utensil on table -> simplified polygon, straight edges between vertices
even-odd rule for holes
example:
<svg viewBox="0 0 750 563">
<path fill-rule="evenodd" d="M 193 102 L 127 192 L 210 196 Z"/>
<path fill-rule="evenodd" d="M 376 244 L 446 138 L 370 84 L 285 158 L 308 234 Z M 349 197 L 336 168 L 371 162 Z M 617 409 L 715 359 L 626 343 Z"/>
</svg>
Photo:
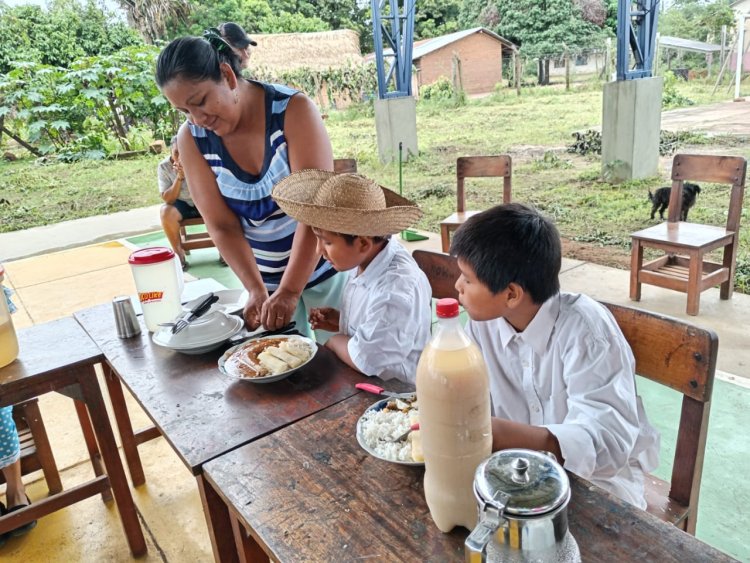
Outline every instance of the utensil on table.
<svg viewBox="0 0 750 563">
<path fill-rule="evenodd" d="M 405 393 L 399 393 L 388 391 L 376 385 L 367 383 L 359 383 L 354 386 L 358 389 L 371 393 L 388 397 L 394 398 L 405 399 L 409 399 L 414 398 L 415 394 L 413 392 Z"/>
<path fill-rule="evenodd" d="M 413 431 L 419 430 L 420 426 L 419 421 L 410 426 L 408 430 L 400 435 L 394 438 L 389 438 L 386 442 L 392 442 L 396 443 L 405 440 L 409 434 Z"/>
<path fill-rule="evenodd" d="M 235 337 L 230 340 L 230 344 L 235 345 L 253 339 L 261 338 L 269 336 L 296 334 L 301 334 L 295 329 L 296 325 L 296 321 L 292 321 L 287 325 L 278 329 L 272 330 L 268 330 L 258 333 L 242 336 Z"/>
<path fill-rule="evenodd" d="M 117 333 L 120 338 L 129 338 L 137 335 L 141 333 L 141 328 L 136 316 L 132 301 L 129 296 L 118 296 L 113 299 L 113 308 Z"/>
<path fill-rule="evenodd" d="M 203 300 L 188 312 L 184 314 L 177 320 L 172 328 L 172 334 L 178 333 L 188 326 L 192 321 L 206 313 L 210 309 L 212 304 L 220 298 L 213 293 L 209 293 L 204 300 Z"/>
</svg>

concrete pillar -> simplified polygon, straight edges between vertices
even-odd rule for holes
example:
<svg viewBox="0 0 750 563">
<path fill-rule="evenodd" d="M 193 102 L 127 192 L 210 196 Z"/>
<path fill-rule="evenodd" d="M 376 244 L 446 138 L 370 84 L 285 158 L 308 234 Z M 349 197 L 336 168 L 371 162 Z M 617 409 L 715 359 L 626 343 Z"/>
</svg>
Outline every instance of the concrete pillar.
<svg viewBox="0 0 750 563">
<path fill-rule="evenodd" d="M 615 183 L 658 175 L 661 110 L 663 82 L 662 77 L 646 78 L 611 82 L 604 85 L 603 97 L 602 144 L 602 175 L 605 180 Z"/>
<path fill-rule="evenodd" d="M 414 156 L 418 155 L 416 120 L 416 99 L 410 95 L 396 98 L 375 99 L 375 118 L 379 157 L 381 162 L 385 164 L 398 159 L 398 152 L 399 142 L 403 143 L 403 161 L 408 160 L 410 154 Z"/>
</svg>

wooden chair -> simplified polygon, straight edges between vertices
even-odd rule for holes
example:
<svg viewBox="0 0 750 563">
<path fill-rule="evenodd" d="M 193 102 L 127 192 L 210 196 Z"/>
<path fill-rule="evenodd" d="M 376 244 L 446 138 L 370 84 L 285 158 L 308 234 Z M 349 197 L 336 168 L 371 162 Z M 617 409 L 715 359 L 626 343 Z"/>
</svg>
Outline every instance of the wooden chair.
<svg viewBox="0 0 750 563">
<path fill-rule="evenodd" d="M 205 223 L 202 217 L 190 219 L 186 219 L 180 222 L 180 243 L 186 254 L 189 255 L 192 249 L 210 248 L 215 246 L 207 232 L 188 233 L 186 227 L 194 225 L 204 225 Z M 356 159 L 334 159 L 334 171 L 337 173 L 353 173 L 357 172 L 357 164 Z"/>
<path fill-rule="evenodd" d="M 449 252 L 450 244 L 450 233 L 458 228 L 470 217 L 479 211 L 465 211 L 465 197 L 464 180 L 468 177 L 503 177 L 503 203 L 509 203 L 511 198 L 512 162 L 510 156 L 506 155 L 492 156 L 458 157 L 456 166 L 457 176 L 457 212 L 440 222 L 442 247 L 443 252 Z"/>
<path fill-rule="evenodd" d="M 646 474 L 646 496 L 648 512 L 690 533 L 695 534 L 698 503 L 712 393 L 718 350 L 718 337 L 714 332 L 677 319 L 624 306 L 603 303 L 613 314 L 632 350 L 636 361 L 636 373 L 651 380 L 669 387 L 683 394 L 682 406 L 671 479 L 669 483 Z"/>
<path fill-rule="evenodd" d="M 54 494 L 61 492 L 63 488 L 54 457 L 38 405 L 38 399 L 35 398 L 13 406 L 13 416 L 18 432 L 21 450 L 21 474 L 25 475 L 41 469 L 46 480 L 49 493 Z M 5 482 L 2 472 L 0 472 L 0 484 Z"/>
<path fill-rule="evenodd" d="M 456 258 L 447 254 L 424 250 L 414 250 L 412 256 L 420 268 L 426 275 L 431 286 L 432 290 L 432 297 L 436 299 L 447 298 L 453 298 L 458 299 L 458 293 L 455 287 L 456 282 L 461 273 L 458 267 Z"/>
<path fill-rule="evenodd" d="M 673 160 L 672 177 L 673 181 L 668 210 L 668 222 L 632 233 L 632 245 L 630 291 L 630 298 L 638 302 L 641 297 L 641 284 L 645 283 L 687 293 L 687 315 L 697 315 L 699 311 L 700 293 L 709 288 L 720 285 L 720 298 L 725 300 L 731 298 L 733 291 L 737 249 L 739 242 L 739 231 L 746 174 L 746 160 L 741 157 L 702 155 L 676 155 Z M 696 181 L 731 184 L 731 191 L 726 226 L 720 227 L 679 221 L 684 181 Z M 653 248 L 663 251 L 667 254 L 645 264 L 643 260 L 644 248 Z M 723 248 L 723 259 L 721 264 L 705 260 L 704 256 L 711 251 Z"/>
</svg>

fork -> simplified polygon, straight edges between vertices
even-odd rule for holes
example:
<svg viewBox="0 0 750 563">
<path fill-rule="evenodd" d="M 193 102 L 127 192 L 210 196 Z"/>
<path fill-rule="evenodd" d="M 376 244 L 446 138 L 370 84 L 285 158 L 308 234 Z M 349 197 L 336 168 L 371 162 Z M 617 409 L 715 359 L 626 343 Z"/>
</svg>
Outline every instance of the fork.
<svg viewBox="0 0 750 563">
<path fill-rule="evenodd" d="M 391 438 L 384 440 L 387 442 L 400 442 L 406 439 L 409 434 L 413 431 L 419 430 L 420 426 L 419 421 L 410 426 L 408 430 L 395 438 Z"/>
<path fill-rule="evenodd" d="M 181 331 L 188 326 L 190 322 L 206 313 L 210 308 L 212 304 L 219 300 L 219 297 L 212 293 L 210 293 L 204 300 L 177 321 L 172 328 L 172 334 L 175 334 Z"/>
</svg>

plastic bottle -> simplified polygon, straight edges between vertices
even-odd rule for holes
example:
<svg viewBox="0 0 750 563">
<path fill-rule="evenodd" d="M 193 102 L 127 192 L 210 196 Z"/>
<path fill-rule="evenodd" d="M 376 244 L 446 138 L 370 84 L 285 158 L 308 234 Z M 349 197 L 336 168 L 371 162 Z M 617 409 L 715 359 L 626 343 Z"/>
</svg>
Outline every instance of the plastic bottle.
<svg viewBox="0 0 750 563">
<path fill-rule="evenodd" d="M 424 487 L 426 500 L 434 522 L 441 531 L 447 533 L 457 525 L 472 530 L 478 521 L 477 505 L 473 492 L 474 473 L 478 465 L 491 454 L 492 439 L 490 395 L 487 369 L 479 349 L 469 338 L 460 323 L 458 303 L 455 299 L 440 299 L 437 304 L 438 327 L 421 356 L 417 369 L 416 388 L 419 408 L 420 428 L 425 465 Z"/>
<path fill-rule="evenodd" d="M 157 330 L 160 323 L 170 322 L 182 312 L 181 295 L 184 286 L 181 268 L 173 251 L 165 247 L 150 247 L 133 252 L 128 259 L 131 268 L 142 309 L 145 323 L 149 331 L 153 332 Z"/>
<path fill-rule="evenodd" d="M 2 283 L 4 276 L 4 268 L 0 264 L 0 369 L 14 361 L 18 355 L 19 351 L 18 341 L 10 313 L 6 296 L 3 290 Z"/>
</svg>

